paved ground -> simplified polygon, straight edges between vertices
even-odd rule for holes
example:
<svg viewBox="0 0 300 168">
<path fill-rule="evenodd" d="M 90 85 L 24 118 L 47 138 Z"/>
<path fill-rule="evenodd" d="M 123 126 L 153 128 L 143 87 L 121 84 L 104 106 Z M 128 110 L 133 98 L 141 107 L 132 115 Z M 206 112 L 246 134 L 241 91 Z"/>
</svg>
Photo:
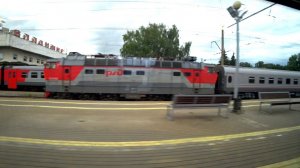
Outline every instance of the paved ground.
<svg viewBox="0 0 300 168">
<path fill-rule="evenodd" d="M 298 111 L 288 111 L 288 106 L 279 106 L 274 108 L 272 115 L 258 112 L 257 101 L 243 101 L 244 114 L 230 114 L 228 119 L 217 116 L 217 109 L 191 110 L 180 110 L 176 115 L 175 121 L 169 121 L 165 118 L 167 102 L 118 101 L 80 101 L 33 98 L 0 97 L 0 167 L 140 167 L 256 167 L 268 165 L 293 159 L 289 162 L 283 162 L 288 166 L 300 167 L 300 105 L 292 107 Z"/>
</svg>

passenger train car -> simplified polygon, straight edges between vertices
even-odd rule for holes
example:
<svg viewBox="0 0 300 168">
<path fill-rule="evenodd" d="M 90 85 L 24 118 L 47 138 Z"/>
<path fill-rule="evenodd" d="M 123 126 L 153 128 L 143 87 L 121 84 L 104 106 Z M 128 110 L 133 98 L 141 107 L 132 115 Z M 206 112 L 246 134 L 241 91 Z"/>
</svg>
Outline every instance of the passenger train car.
<svg viewBox="0 0 300 168">
<path fill-rule="evenodd" d="M 117 98 L 122 97 L 129 99 L 147 98 L 152 99 L 158 98 L 163 99 L 170 99 L 171 96 L 175 94 L 214 94 L 214 89 L 217 75 L 214 71 L 214 66 L 205 65 L 201 63 L 176 61 L 166 61 L 142 58 L 126 58 L 122 59 L 102 58 L 86 58 L 86 56 L 78 55 L 70 55 L 65 58 L 59 59 L 48 60 L 45 66 L 46 94 L 50 96 L 65 96 L 65 95 L 73 97 L 78 95 L 85 96 L 93 96 L 101 98 L 113 97 Z"/>
<path fill-rule="evenodd" d="M 269 92 L 267 91 L 276 92 L 289 92 L 295 97 L 300 97 L 300 72 L 295 71 L 277 70 L 257 68 L 248 68 L 240 67 L 239 72 L 238 80 L 239 96 L 242 98 L 258 98 L 258 92 Z M 218 74 L 218 79 L 216 83 L 215 90 L 215 94 L 233 93 L 235 73 L 235 67 L 223 66 L 218 66 L 214 69 Z"/>
<path fill-rule="evenodd" d="M 2 89 L 19 90 L 43 91 L 44 87 L 45 87 L 44 74 L 44 67 L 42 66 L 2 66 L 0 72 L 0 86 Z"/>
</svg>

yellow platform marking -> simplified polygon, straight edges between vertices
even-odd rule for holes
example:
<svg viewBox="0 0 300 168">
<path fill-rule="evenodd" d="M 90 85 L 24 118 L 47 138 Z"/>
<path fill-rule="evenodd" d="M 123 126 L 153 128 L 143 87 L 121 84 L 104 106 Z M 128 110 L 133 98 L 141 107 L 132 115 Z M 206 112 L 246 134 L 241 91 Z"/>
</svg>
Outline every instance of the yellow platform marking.
<svg viewBox="0 0 300 168">
<path fill-rule="evenodd" d="M 231 139 L 251 137 L 272 134 L 287 132 L 293 131 L 300 130 L 300 126 L 296 126 L 294 127 L 290 127 L 270 130 L 253 132 L 247 133 L 235 134 L 218 136 L 200 137 L 190 138 L 176 139 L 168 140 L 146 141 L 140 141 L 118 142 L 100 142 L 80 141 L 76 141 L 54 140 L 36 139 L 28 138 L 8 137 L 4 136 L 0 136 L 0 142 L 25 143 L 32 144 L 53 145 L 66 146 L 89 147 L 140 147 L 155 146 L 172 145 L 176 145 L 188 143 L 210 142 L 211 141 L 231 140 Z"/>
<path fill-rule="evenodd" d="M 0 102 L 15 102 L 36 103 L 43 103 L 60 104 L 70 104 L 87 105 L 114 105 L 116 104 L 116 100 L 115 102 L 105 102 L 101 101 L 97 102 L 81 102 L 83 101 L 77 102 L 59 101 L 52 101 L 46 100 L 48 101 L 38 100 L 24 100 L 18 99 L 8 100 L 0 99 Z M 171 103 L 169 102 L 162 103 L 154 102 L 150 102 L 144 103 L 146 102 L 141 101 L 141 103 L 118 102 L 118 105 L 126 105 L 130 106 L 137 105 L 167 105 Z"/>
<path fill-rule="evenodd" d="M 300 157 L 293 159 L 277 163 L 275 163 L 273 164 L 260 167 L 258 168 L 299 168 L 300 166 Z"/>
<path fill-rule="evenodd" d="M 51 108 L 66 109 L 70 109 L 87 110 L 166 110 L 166 107 L 163 107 L 159 108 L 155 107 L 151 108 L 152 107 L 145 108 L 147 107 L 143 108 L 142 107 L 140 108 L 136 107 L 132 108 L 113 107 L 111 108 L 107 107 L 103 108 L 99 107 L 78 107 L 58 106 L 54 106 L 36 105 L 25 105 L 7 104 L 0 104 L 0 106 L 13 107 L 27 107 L 44 108 Z"/>
</svg>

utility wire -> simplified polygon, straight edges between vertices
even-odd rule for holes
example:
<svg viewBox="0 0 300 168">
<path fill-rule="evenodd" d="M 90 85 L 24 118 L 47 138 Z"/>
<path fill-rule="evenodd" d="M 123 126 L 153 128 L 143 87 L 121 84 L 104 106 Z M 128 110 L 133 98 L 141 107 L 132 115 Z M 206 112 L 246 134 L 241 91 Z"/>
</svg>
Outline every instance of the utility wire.
<svg viewBox="0 0 300 168">
<path fill-rule="evenodd" d="M 241 20 L 240 21 L 241 23 L 244 19 L 245 20 L 263 11 L 277 4 L 275 3 L 271 5 L 256 12 L 248 16 Z M 229 28 L 235 25 L 236 23 L 233 24 L 227 27 L 228 28 Z"/>
</svg>

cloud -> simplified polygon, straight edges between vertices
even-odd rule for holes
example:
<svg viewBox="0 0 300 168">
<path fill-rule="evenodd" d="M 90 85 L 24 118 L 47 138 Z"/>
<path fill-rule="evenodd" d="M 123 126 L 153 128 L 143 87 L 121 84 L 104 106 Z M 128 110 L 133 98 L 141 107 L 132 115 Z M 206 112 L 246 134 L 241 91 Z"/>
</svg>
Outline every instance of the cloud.
<svg viewBox="0 0 300 168">
<path fill-rule="evenodd" d="M 191 51 L 191 55 L 207 60 L 207 62 L 217 63 L 220 57 L 218 47 L 210 42 L 215 41 L 220 45 L 221 37 L 221 28 L 224 27 L 225 35 L 225 49 L 230 56 L 236 49 L 236 26 L 227 27 L 236 21 L 228 14 L 226 8 L 232 5 L 233 1 L 229 0 L 207 0 L 203 1 L 193 0 L 177 0 L 171 1 L 167 0 L 113 1 L 53 0 L 30 0 L 24 1 L 12 0 L 8 1 L 0 0 L 1 4 L 6 4 L 0 6 L 0 16 L 8 18 L 5 25 L 12 29 L 20 29 L 24 32 L 43 40 L 64 48 L 68 51 L 77 51 L 85 54 L 106 53 L 112 53 L 118 55 L 123 43 L 122 36 L 128 30 L 135 30 L 142 26 L 146 26 L 150 23 L 162 23 L 169 27 L 175 24 L 180 31 L 180 40 L 181 44 L 188 41 L 192 41 Z M 300 12 L 280 5 L 276 5 L 271 8 L 260 13 L 240 23 L 240 36 L 241 58 L 242 61 L 256 62 L 262 60 L 270 60 L 276 62 L 284 62 L 283 59 L 288 59 L 292 54 L 299 53 L 300 25 Z M 247 16 L 271 4 L 270 2 L 258 0 L 244 0 L 243 5 L 241 10 L 248 10 Z"/>
</svg>

